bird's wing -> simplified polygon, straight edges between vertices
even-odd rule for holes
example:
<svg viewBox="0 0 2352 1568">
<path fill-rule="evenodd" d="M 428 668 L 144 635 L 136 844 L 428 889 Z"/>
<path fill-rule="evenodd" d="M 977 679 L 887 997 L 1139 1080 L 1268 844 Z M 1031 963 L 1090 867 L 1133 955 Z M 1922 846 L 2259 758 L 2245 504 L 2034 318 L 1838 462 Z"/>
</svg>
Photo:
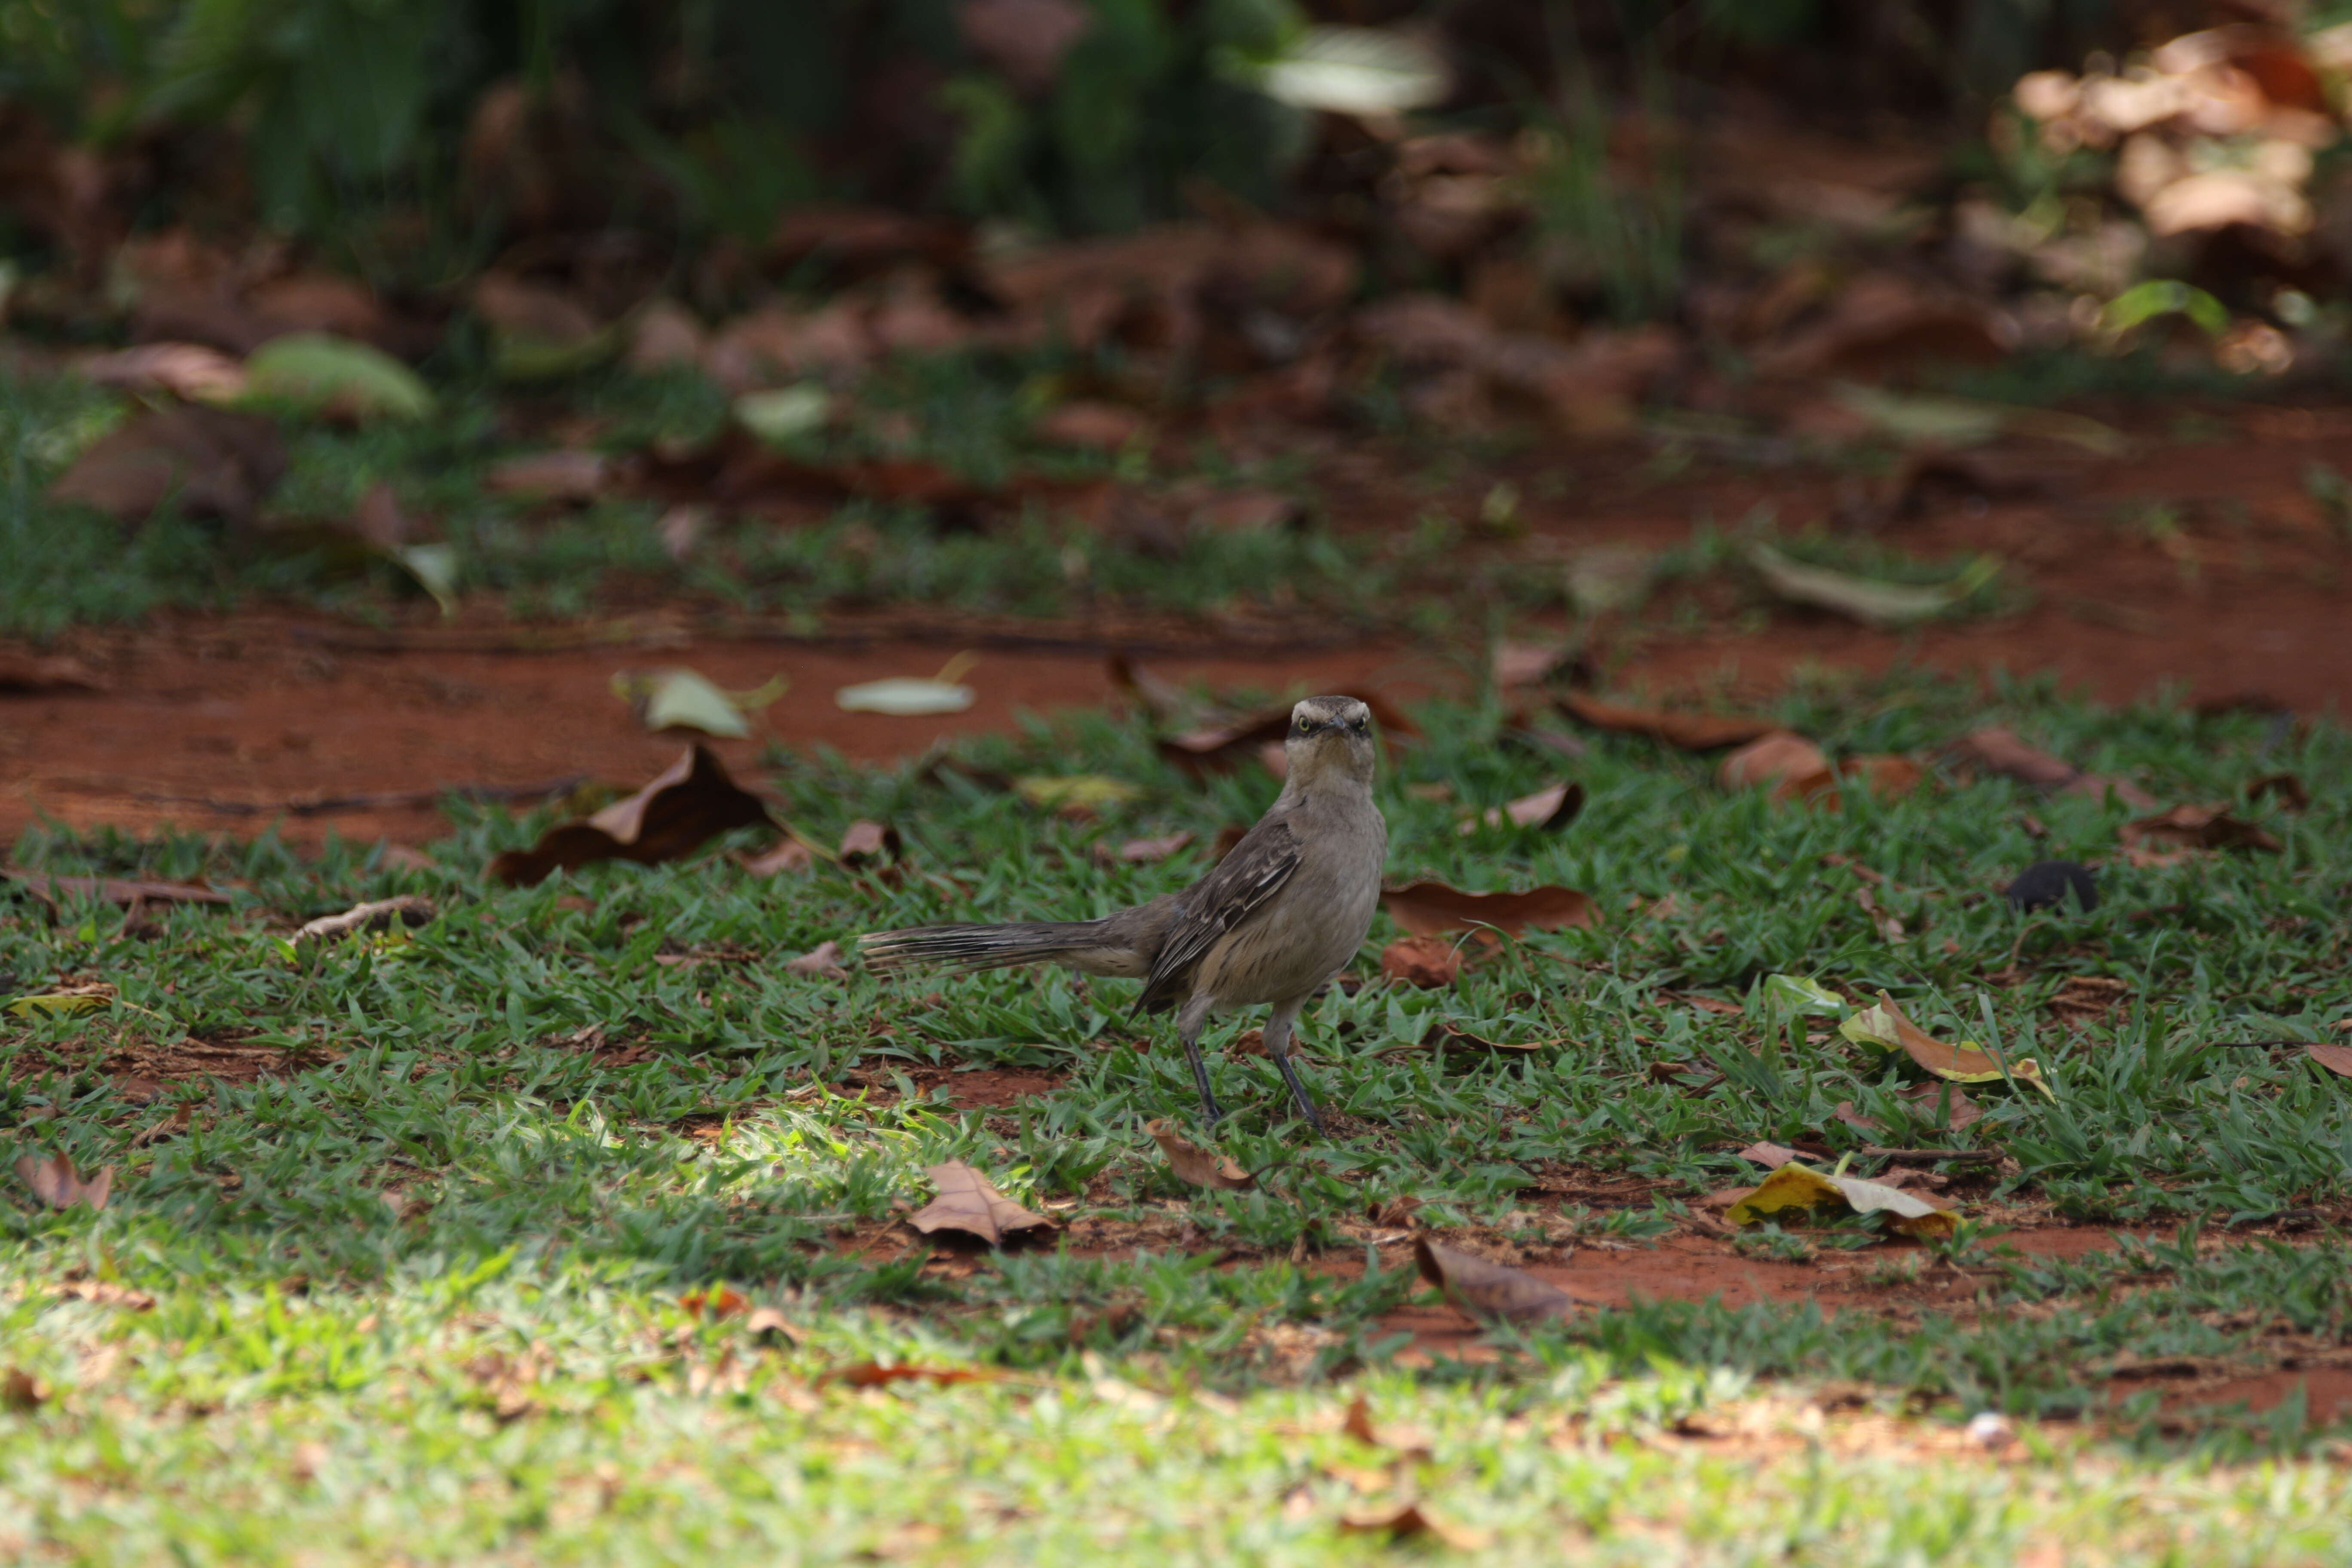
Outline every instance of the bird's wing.
<svg viewBox="0 0 2352 1568">
<path fill-rule="evenodd" d="M 1145 1013 L 1161 1012 L 1185 999 L 1194 969 L 1216 941 L 1248 918 L 1283 886 L 1301 862 L 1301 844 L 1285 819 L 1263 819 L 1182 900 L 1183 913 L 1169 931 L 1139 998 L 1139 1008 Z"/>
</svg>

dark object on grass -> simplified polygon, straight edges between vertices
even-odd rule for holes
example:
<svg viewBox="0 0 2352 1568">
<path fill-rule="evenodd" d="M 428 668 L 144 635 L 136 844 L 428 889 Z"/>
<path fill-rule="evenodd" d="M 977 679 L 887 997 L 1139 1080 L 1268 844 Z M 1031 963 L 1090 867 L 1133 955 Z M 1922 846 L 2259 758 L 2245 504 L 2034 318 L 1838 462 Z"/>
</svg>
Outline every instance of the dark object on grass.
<svg viewBox="0 0 2352 1568">
<path fill-rule="evenodd" d="M 2006 897 L 2015 907 L 2030 912 L 2060 905 L 2071 890 L 2083 913 L 2095 910 L 2098 903 L 2095 877 L 2088 868 L 2072 861 L 2056 860 L 2039 863 L 2023 871 L 2006 889 Z"/>
</svg>

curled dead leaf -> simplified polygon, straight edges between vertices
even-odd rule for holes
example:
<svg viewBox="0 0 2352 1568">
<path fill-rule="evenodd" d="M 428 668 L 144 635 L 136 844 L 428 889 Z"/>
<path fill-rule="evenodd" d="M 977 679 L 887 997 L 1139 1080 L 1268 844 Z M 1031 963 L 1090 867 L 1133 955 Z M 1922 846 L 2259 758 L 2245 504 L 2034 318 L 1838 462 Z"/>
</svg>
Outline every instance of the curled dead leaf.
<svg viewBox="0 0 2352 1568">
<path fill-rule="evenodd" d="M 530 850 L 507 850 L 491 859 L 488 875 L 509 885 L 533 885 L 553 872 L 611 858 L 652 865 L 683 857 L 719 832 L 753 824 L 772 824 L 765 802 L 735 784 L 717 756 L 698 743 L 640 791 L 588 816 L 562 823 L 549 829 Z"/>
<path fill-rule="evenodd" d="M 967 1235 L 993 1247 L 1034 1230 L 1051 1227 L 1052 1222 L 1022 1207 L 1000 1193 L 981 1173 L 960 1160 L 927 1167 L 927 1174 L 940 1191 L 934 1201 L 909 1217 L 908 1223 L 927 1235 L 948 1229 Z"/>
<path fill-rule="evenodd" d="M 1426 1536 L 1457 1551 L 1482 1551 L 1492 1539 L 1488 1532 L 1448 1521 L 1420 1501 L 1412 1501 L 1380 1510 L 1352 1511 L 1342 1515 L 1339 1522 L 1342 1531 L 1351 1533 L 1381 1533 L 1401 1539 Z"/>
<path fill-rule="evenodd" d="M 1878 1003 L 1844 1020 L 1839 1029 L 1847 1038 L 1887 1049 L 1900 1049 L 1931 1074 L 1955 1083 L 1987 1083 L 2011 1080 L 2029 1084 L 2055 1100 L 2034 1058 L 2011 1058 L 2005 1064 L 1974 1047 L 1942 1043 L 1917 1027 L 1881 992 Z"/>
<path fill-rule="evenodd" d="M 859 818 L 845 829 L 837 852 L 843 865 L 854 868 L 884 861 L 896 862 L 904 857 L 903 840 L 896 826 Z"/>
<path fill-rule="evenodd" d="M 1424 988 L 1442 988 L 1454 984 L 1465 962 L 1458 945 L 1441 935 L 1419 935 L 1402 938 L 1384 948 L 1379 960 L 1382 975 L 1392 983 Z"/>
<path fill-rule="evenodd" d="M 1381 901 L 1398 925 L 1414 935 L 1435 935 L 1455 931 L 1496 931 L 1517 936 L 1530 929 L 1551 931 L 1590 927 L 1599 922 L 1598 907 L 1588 894 L 1563 887 L 1545 886 L 1517 891 L 1465 892 L 1438 882 L 1424 881 L 1382 891 Z"/>
<path fill-rule="evenodd" d="M 415 929 L 429 923 L 438 912 L 432 900 L 419 896 L 404 895 L 387 900 L 362 903 L 341 914 L 310 921 L 297 931 L 292 940 L 297 945 L 306 942 L 322 942 L 331 938 L 387 931 L 396 924 Z"/>
<path fill-rule="evenodd" d="M 2137 863 L 2161 863 L 2187 852 L 2230 849 L 2282 850 L 2282 843 L 2265 829 L 2232 816 L 2226 804 L 2206 806 L 2181 805 L 2164 813 L 2126 822 L 2118 831 L 2120 841 Z"/>
<path fill-rule="evenodd" d="M 48 1207 L 62 1211 L 82 1204 L 99 1212 L 106 1208 L 115 1173 L 114 1166 L 102 1167 L 92 1176 L 83 1177 L 62 1152 L 56 1152 L 44 1158 L 31 1154 L 20 1155 L 15 1162 L 16 1174 Z"/>
<path fill-rule="evenodd" d="M 1643 735 L 1685 750 L 1711 751 L 1751 742 L 1782 729 L 1778 723 L 1761 717 L 1673 712 L 1608 701 L 1582 693 L 1567 691 L 1555 699 L 1563 711 L 1591 727 L 1610 731 Z"/>
<path fill-rule="evenodd" d="M 1173 1123 L 1163 1119 L 1146 1122 L 1144 1129 L 1160 1149 L 1171 1171 L 1189 1184 L 1213 1190 L 1244 1191 L 1255 1189 L 1255 1177 L 1228 1158 L 1192 1142 L 1178 1132 Z"/>
<path fill-rule="evenodd" d="M 1948 1205 L 1884 1184 L 1820 1172 L 1791 1160 L 1778 1166 L 1764 1182 L 1729 1207 L 1725 1216 L 1731 1225 L 1748 1225 L 1784 1210 L 1841 1205 L 1858 1214 L 1884 1213 L 1896 1230 L 1920 1237 L 1949 1236 L 1957 1227 L 1957 1218 Z"/>
<path fill-rule="evenodd" d="M 1424 1237 L 1415 1239 L 1416 1263 L 1423 1279 L 1439 1289 L 1454 1305 L 1473 1316 L 1517 1322 L 1531 1322 L 1564 1319 L 1574 1311 L 1579 1303 L 1569 1293 L 1523 1270 L 1497 1264 L 1439 1245 Z"/>
<path fill-rule="evenodd" d="M 1825 787 L 1831 777 L 1829 759 L 1813 742 L 1789 731 L 1775 731 L 1744 745 L 1724 758 L 1718 768 L 1718 781 L 1727 791 L 1772 785 L 1775 799 L 1812 793 L 1807 786 Z"/>
<path fill-rule="evenodd" d="M 20 1414 L 35 1410 L 49 1398 L 51 1391 L 46 1382 L 13 1364 L 0 1373 L 0 1406 Z"/>
<path fill-rule="evenodd" d="M 847 980 L 849 973 L 843 962 L 844 956 L 836 941 L 828 940 L 814 950 L 788 961 L 784 967 L 787 973 L 803 977 L 833 980 Z"/>
</svg>

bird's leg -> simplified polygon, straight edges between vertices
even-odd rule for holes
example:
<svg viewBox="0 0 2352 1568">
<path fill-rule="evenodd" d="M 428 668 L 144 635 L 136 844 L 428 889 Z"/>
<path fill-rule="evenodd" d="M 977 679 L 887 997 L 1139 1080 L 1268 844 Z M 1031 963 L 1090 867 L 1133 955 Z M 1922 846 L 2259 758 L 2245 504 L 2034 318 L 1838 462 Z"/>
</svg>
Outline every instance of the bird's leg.
<svg viewBox="0 0 2352 1568">
<path fill-rule="evenodd" d="M 1318 1136 L 1328 1136 L 1316 1104 L 1300 1079 L 1290 1059 L 1289 1047 L 1295 1020 L 1302 1004 L 1276 1005 L 1272 1009 L 1263 1033 L 1264 1045 L 1281 1073 L 1301 1113 Z"/>
<path fill-rule="evenodd" d="M 1194 1078 L 1206 1123 L 1213 1126 L 1224 1114 L 1213 1096 L 1199 1041 L 1209 1016 L 1211 997 L 1203 992 L 1188 1001 L 1178 1016 L 1178 1032 Z"/>
</svg>

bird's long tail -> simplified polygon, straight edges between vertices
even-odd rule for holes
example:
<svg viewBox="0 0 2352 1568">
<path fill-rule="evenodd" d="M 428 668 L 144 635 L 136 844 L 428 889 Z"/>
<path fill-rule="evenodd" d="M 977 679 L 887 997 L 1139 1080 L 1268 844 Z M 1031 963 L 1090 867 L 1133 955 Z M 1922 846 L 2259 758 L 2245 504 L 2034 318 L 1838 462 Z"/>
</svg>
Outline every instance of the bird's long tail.
<svg viewBox="0 0 2352 1568">
<path fill-rule="evenodd" d="M 1100 946 L 1106 921 L 1083 921 L 981 923 L 932 926 L 865 934 L 858 940 L 861 955 L 875 968 L 888 969 L 919 963 L 947 964 L 970 972 L 1033 963 L 1073 961 Z"/>
</svg>

